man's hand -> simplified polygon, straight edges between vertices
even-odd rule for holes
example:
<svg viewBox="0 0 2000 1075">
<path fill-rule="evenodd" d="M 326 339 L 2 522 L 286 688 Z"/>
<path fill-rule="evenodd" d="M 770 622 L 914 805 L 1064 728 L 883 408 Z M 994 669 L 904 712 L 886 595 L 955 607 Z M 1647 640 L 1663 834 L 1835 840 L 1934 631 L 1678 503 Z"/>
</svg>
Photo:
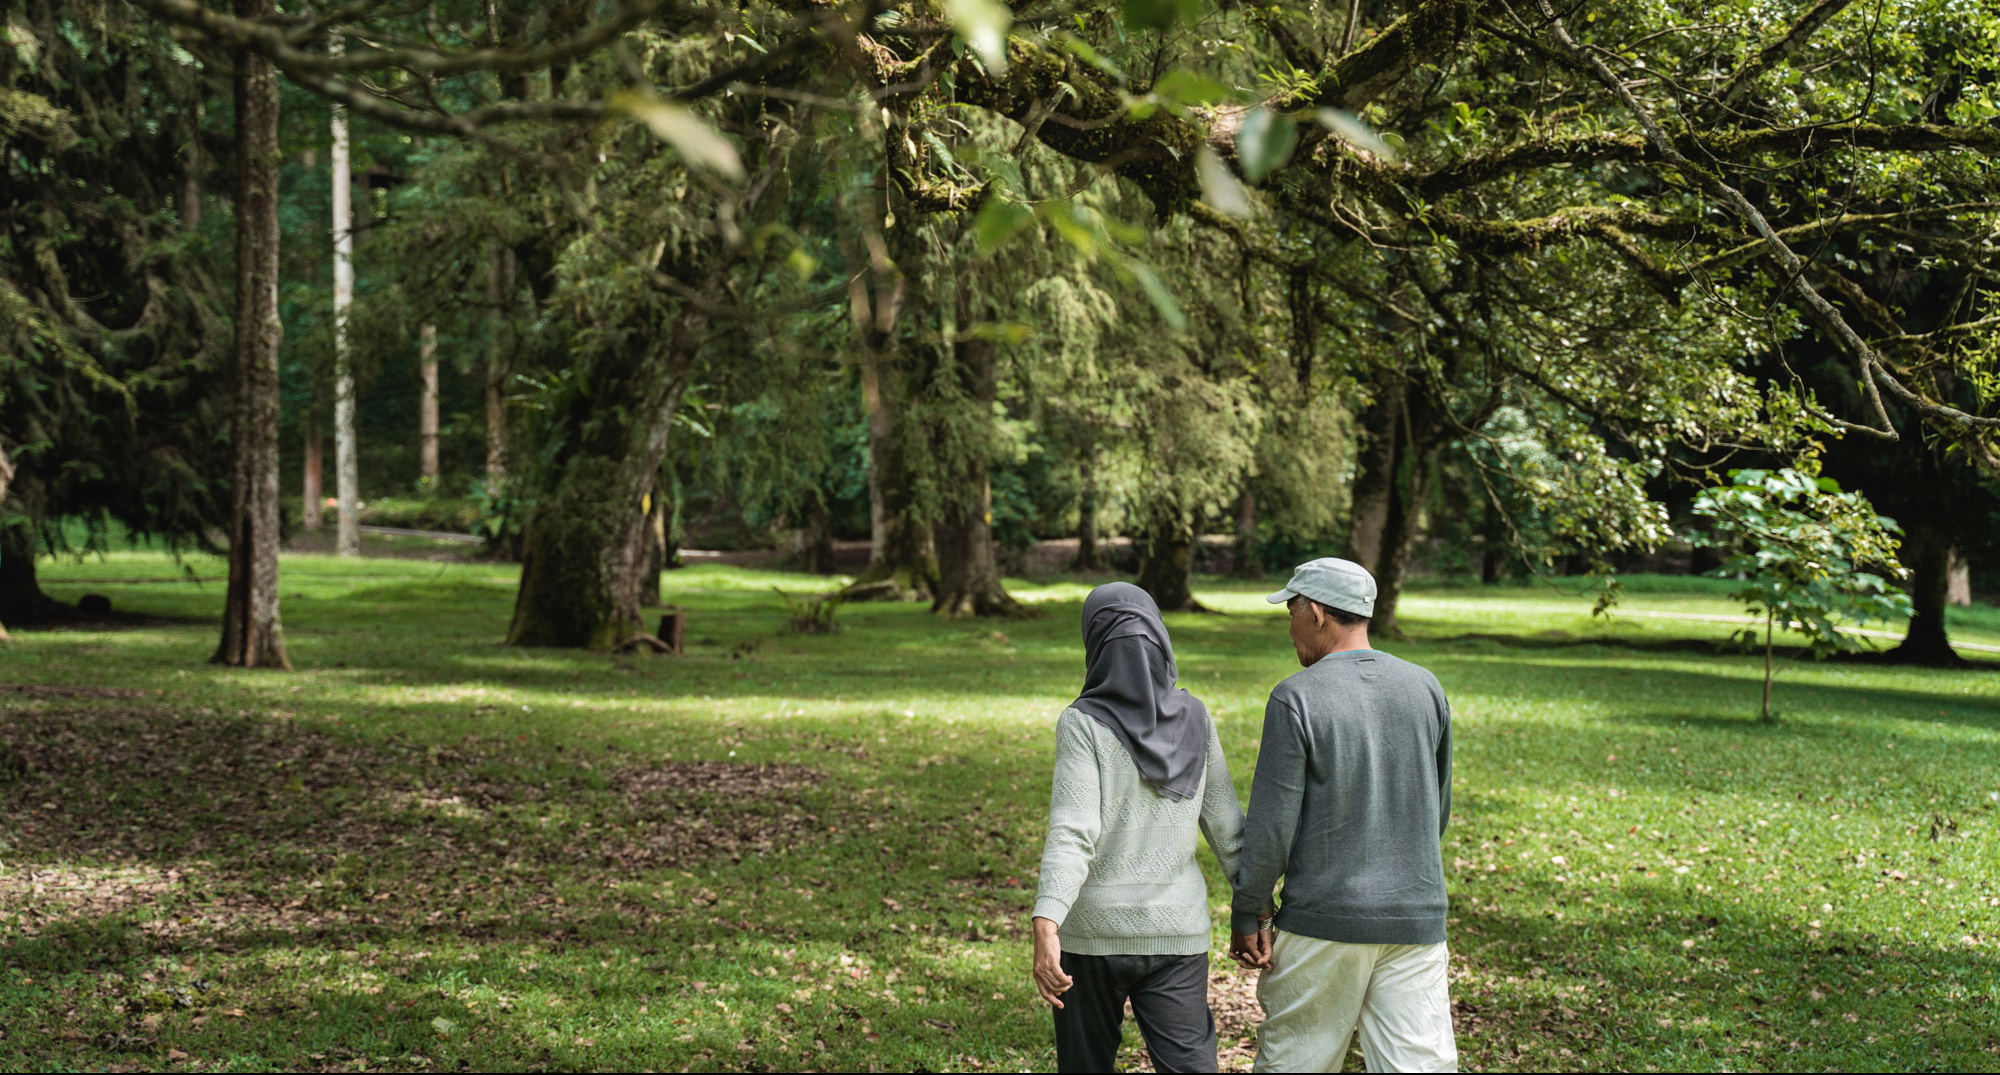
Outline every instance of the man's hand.
<svg viewBox="0 0 2000 1075">
<path fill-rule="evenodd" d="M 1269 968 L 1271 963 L 1273 932 L 1268 928 L 1269 918 L 1261 918 L 1259 922 L 1260 929 L 1254 933 L 1232 933 L 1230 955 L 1244 968 Z"/>
<path fill-rule="evenodd" d="M 1046 918 L 1037 917 L 1032 920 L 1034 936 L 1033 977 L 1037 991 L 1044 1000 L 1056 1008 L 1064 1008 L 1059 996 L 1073 986 L 1073 979 L 1061 968 L 1061 951 L 1056 922 Z"/>
</svg>

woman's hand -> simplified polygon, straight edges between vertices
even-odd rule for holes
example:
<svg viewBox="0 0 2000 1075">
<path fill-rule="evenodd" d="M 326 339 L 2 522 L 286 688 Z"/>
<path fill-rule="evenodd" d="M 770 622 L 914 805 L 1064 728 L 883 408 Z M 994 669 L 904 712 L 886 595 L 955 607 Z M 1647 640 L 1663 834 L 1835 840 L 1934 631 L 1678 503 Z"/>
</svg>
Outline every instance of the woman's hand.
<svg viewBox="0 0 2000 1075">
<path fill-rule="evenodd" d="M 1065 1007 L 1059 997 L 1073 985 L 1073 979 L 1063 971 L 1061 964 L 1061 951 L 1056 922 L 1046 918 L 1037 917 L 1032 922 L 1034 937 L 1033 974 L 1036 988 L 1041 997 L 1056 1008 Z"/>
</svg>

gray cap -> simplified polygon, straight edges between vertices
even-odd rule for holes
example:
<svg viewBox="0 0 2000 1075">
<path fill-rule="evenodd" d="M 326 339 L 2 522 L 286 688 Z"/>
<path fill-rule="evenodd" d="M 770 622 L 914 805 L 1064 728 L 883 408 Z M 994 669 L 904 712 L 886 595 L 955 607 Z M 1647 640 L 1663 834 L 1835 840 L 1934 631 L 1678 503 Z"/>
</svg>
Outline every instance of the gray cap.
<svg viewBox="0 0 2000 1075">
<path fill-rule="evenodd" d="M 1269 603 L 1285 603 L 1295 596 L 1304 596 L 1329 607 L 1357 615 L 1372 617 L 1377 593 L 1376 582 L 1370 573 L 1359 564 L 1345 559 L 1324 557 L 1298 565 L 1286 588 L 1266 597 Z"/>
</svg>

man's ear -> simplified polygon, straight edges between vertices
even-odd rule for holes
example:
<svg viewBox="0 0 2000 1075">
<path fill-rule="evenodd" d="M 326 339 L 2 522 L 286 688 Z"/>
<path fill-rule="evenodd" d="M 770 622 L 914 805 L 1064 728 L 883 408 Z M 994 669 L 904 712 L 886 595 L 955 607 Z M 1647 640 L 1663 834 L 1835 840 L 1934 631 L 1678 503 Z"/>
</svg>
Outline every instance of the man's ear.
<svg viewBox="0 0 2000 1075">
<path fill-rule="evenodd" d="M 1309 607 L 1316 627 L 1321 629 L 1325 628 L 1327 614 L 1320 604 L 1314 601 L 1309 601 Z"/>
</svg>

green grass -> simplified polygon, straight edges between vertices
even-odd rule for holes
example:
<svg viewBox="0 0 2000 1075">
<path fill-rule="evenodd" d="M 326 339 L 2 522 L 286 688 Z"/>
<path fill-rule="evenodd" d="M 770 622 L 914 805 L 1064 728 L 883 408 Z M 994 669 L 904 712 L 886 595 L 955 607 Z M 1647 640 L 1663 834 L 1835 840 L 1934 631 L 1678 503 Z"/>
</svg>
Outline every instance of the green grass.
<svg viewBox="0 0 2000 1075">
<path fill-rule="evenodd" d="M 0 811 L 0 1069 L 1046 1069 L 1052 1062 L 1046 1014 L 1033 1002 L 1023 918 L 1033 896 L 1054 718 L 1078 684 L 1080 583 L 1015 583 L 1048 616 L 1023 622 L 939 622 L 913 606 L 848 606 L 834 636 L 789 635 L 779 595 L 825 588 L 825 580 L 707 566 L 669 574 L 665 591 L 692 614 L 687 656 L 630 658 L 501 647 L 514 579 L 501 565 L 287 557 L 282 592 L 293 674 L 210 667 L 222 565 L 134 551 L 44 568 L 57 597 L 97 590 L 154 619 L 116 631 L 17 632 L 1 659 Z M 1931 1070 L 1999 1067 L 2000 659 L 1960 672 L 1792 662 L 1777 684 L 1778 726 L 1753 721 L 1762 662 L 1688 644 L 1725 636 L 1729 625 L 1631 613 L 1733 614 L 1713 587 L 1646 583 L 1609 625 L 1588 616 L 1589 598 L 1542 588 L 1420 590 L 1402 608 L 1414 641 L 1384 646 L 1435 670 L 1456 707 L 1456 816 L 1446 841 L 1458 1034 L 1468 1069 Z M 1228 615 L 1170 617 L 1186 681 L 1215 711 L 1239 790 L 1248 792 L 1266 690 L 1296 666 L 1264 586 L 1206 583 L 1200 597 Z M 1242 982 L 1218 960 L 1230 1062 L 1243 1061 Z M 2000 644 L 2000 621 L 1984 609 L 1953 623 L 1962 639 Z M 1221 947 L 1225 893 L 1205 852 Z"/>
</svg>

